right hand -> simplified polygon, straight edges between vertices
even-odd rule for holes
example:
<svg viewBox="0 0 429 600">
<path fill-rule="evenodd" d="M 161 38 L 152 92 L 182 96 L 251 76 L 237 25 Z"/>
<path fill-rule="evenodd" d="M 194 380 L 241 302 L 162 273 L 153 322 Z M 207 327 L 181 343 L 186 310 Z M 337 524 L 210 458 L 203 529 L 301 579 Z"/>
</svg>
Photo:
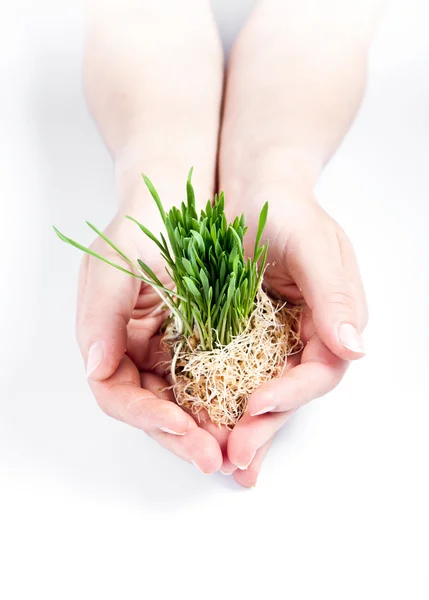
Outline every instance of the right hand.
<svg viewBox="0 0 429 600">
<path fill-rule="evenodd" d="M 160 298 L 150 286 L 121 272 L 93 257 L 85 255 L 83 259 L 80 274 L 77 319 L 77 338 L 85 363 L 90 387 L 100 407 L 106 414 L 140 429 L 184 460 L 195 463 L 203 473 L 210 474 L 220 469 L 223 460 L 220 445 L 213 435 L 201 427 L 194 418 L 175 404 L 172 391 L 167 389 L 169 385 L 164 378 L 165 372 L 162 362 L 170 359 L 161 349 L 159 328 L 165 318 L 165 312 L 160 309 Z M 133 260 L 142 257 L 165 284 L 169 284 L 162 260 L 155 245 L 138 229 L 137 225 L 118 215 L 106 229 L 106 235 Z M 105 242 L 98 237 L 90 248 L 120 265 L 122 261 Z M 144 223 L 151 230 L 151 210 L 147 209 Z M 153 231 L 158 233 L 159 223 L 154 219 Z M 219 430 L 217 438 L 225 434 Z M 133 211 L 132 216 L 139 218 Z"/>
<path fill-rule="evenodd" d="M 167 283 L 166 273 L 157 248 L 134 224 L 123 218 L 124 213 L 133 216 L 157 234 L 163 228 L 154 204 L 139 175 L 143 169 L 155 184 L 166 209 L 183 197 L 187 171 L 195 164 L 194 185 L 197 199 L 204 205 L 213 196 L 224 69 L 222 46 L 208 0 L 184 0 L 179 3 L 164 2 L 142 3 L 138 10 L 130 2 L 98 3 L 91 15 L 85 47 L 84 80 L 87 101 L 102 136 L 114 160 L 119 203 L 126 206 L 107 228 L 107 235 L 133 260 L 141 258 Z M 78 340 L 89 374 L 89 382 L 96 399 L 105 412 L 143 430 L 185 460 L 194 461 L 205 473 L 212 473 L 222 466 L 222 453 L 226 455 L 226 431 L 206 425 L 209 432 L 173 402 L 171 392 L 161 390 L 167 387 L 160 361 L 170 358 L 160 353 L 158 329 L 166 313 L 154 310 L 161 302 L 151 288 L 95 259 L 85 257 L 81 273 L 77 328 Z M 112 250 L 102 241 L 96 240 L 92 246 L 101 254 L 113 258 Z"/>
</svg>

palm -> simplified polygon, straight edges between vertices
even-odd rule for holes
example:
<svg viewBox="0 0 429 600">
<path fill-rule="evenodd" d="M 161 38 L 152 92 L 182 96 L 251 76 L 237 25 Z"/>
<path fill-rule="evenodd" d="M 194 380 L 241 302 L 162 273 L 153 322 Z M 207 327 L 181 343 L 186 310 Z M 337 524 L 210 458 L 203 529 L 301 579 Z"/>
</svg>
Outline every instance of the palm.
<svg viewBox="0 0 429 600">
<path fill-rule="evenodd" d="M 264 239 L 269 240 L 269 248 L 267 262 L 267 268 L 264 277 L 264 282 L 275 294 L 294 303 L 301 304 L 304 300 L 302 293 L 299 289 L 290 271 L 289 264 L 288 248 L 290 244 L 296 220 L 296 215 L 288 216 L 285 207 L 270 204 L 268 220 L 265 228 Z M 259 212 L 259 207 L 246 207 L 246 213 L 248 229 L 245 238 L 245 249 L 248 254 L 252 252 L 258 224 L 257 216 Z"/>
<path fill-rule="evenodd" d="M 142 283 L 136 291 L 136 297 L 134 309 L 127 327 L 127 342 L 126 353 L 132 361 L 139 372 L 142 389 L 149 389 L 161 399 L 173 400 L 173 395 L 170 388 L 171 382 L 168 376 L 168 365 L 170 357 L 162 346 L 162 334 L 160 330 L 166 318 L 166 314 L 160 304 L 160 298 L 153 288 L 146 283 Z M 172 282 L 165 270 L 165 263 L 152 243 L 141 238 L 138 231 L 135 237 L 134 230 L 129 228 L 129 223 L 122 223 L 122 227 L 127 227 L 127 237 L 122 228 L 119 237 L 128 239 L 129 254 L 137 253 L 136 257 L 142 257 L 151 267 L 154 272 L 164 285 L 172 288 Z M 209 432 L 216 440 L 220 447 L 224 458 L 223 469 L 230 469 L 231 465 L 226 457 L 227 449 L 227 442 L 230 431 L 223 427 L 218 427 L 211 422 L 203 410 L 197 416 L 187 411 L 193 417 L 197 425 Z M 112 231 L 108 231 L 108 235 L 112 235 Z"/>
</svg>

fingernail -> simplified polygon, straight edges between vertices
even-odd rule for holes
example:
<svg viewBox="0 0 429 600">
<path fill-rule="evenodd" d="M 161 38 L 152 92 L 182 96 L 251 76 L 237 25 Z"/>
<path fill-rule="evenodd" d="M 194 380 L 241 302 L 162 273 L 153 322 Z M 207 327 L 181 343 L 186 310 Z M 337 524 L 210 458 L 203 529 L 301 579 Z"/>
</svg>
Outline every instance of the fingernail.
<svg viewBox="0 0 429 600">
<path fill-rule="evenodd" d="M 169 429 L 165 427 L 159 427 L 158 429 L 164 432 L 169 434 L 181 436 L 185 435 L 185 432 L 182 433 L 174 431 L 174 430 Z"/>
<path fill-rule="evenodd" d="M 226 476 L 232 475 L 232 472 L 226 472 L 221 469 L 220 468 L 220 473 Z"/>
<path fill-rule="evenodd" d="M 237 468 L 241 470 L 247 470 L 247 469 L 250 465 L 255 457 L 256 453 L 257 452 L 255 452 L 252 457 L 250 461 L 244 466 L 237 465 Z"/>
<path fill-rule="evenodd" d="M 363 341 L 361 336 L 357 330 L 352 324 L 348 323 L 342 323 L 339 327 L 338 334 L 340 342 L 342 343 L 344 347 L 356 353 L 364 354 L 365 352 Z"/>
<path fill-rule="evenodd" d="M 89 350 L 87 362 L 86 373 L 87 379 L 95 371 L 102 362 L 104 357 L 104 353 L 103 344 L 100 342 L 96 342 L 91 345 Z"/>
<path fill-rule="evenodd" d="M 270 412 L 276 409 L 276 405 L 269 405 L 265 407 L 257 412 L 253 413 L 250 413 L 250 416 L 256 416 L 264 414 L 268 412 Z"/>
<path fill-rule="evenodd" d="M 190 462 L 196 467 L 197 467 L 199 471 L 200 471 L 205 475 L 210 475 L 210 473 L 207 473 L 202 470 L 195 461 L 191 460 Z"/>
</svg>

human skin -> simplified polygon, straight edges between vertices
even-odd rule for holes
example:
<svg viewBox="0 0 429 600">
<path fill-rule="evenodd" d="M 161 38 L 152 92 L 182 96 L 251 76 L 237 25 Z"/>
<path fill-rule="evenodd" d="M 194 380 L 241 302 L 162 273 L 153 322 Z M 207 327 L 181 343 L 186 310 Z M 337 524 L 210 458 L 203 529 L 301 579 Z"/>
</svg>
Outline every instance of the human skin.
<svg viewBox="0 0 429 600">
<path fill-rule="evenodd" d="M 235 44 L 229 66 L 222 124 L 219 119 L 223 87 L 223 55 L 208 1 L 197 0 L 91 4 L 84 67 L 85 89 L 89 107 L 114 160 L 118 195 L 118 212 L 107 229 L 108 236 L 127 254 L 143 258 L 167 285 L 168 281 L 158 251 L 124 215 L 131 214 L 156 233 L 162 229 L 160 218 L 141 180 L 142 171 L 151 176 L 167 209 L 183 197 L 185 176 L 190 165 L 195 165 L 194 186 L 200 207 L 214 194 L 217 174 L 220 188 L 225 190 L 229 217 L 245 212 L 249 229 L 246 238 L 250 248 L 256 232 L 256 220 L 263 203 L 269 198 L 270 212 L 265 235 L 270 241 L 269 265 L 265 278 L 268 285 L 285 298 L 305 305 L 302 331 L 306 349 L 291 361 L 283 377 L 261 386 L 250 398 L 247 412 L 231 432 L 190 416 L 173 402 L 172 394 L 166 390 L 158 330 L 164 316 L 156 309 L 160 300 L 151 288 L 85 255 L 80 276 L 77 323 L 77 335 L 92 391 L 104 412 L 139 428 L 180 457 L 197 465 L 204 473 L 231 472 L 238 483 L 246 487 L 253 486 L 275 433 L 298 407 L 336 387 L 351 360 L 364 356 L 361 333 L 368 319 L 364 293 L 353 249 L 339 225 L 318 205 L 312 190 L 321 172 L 345 134 L 357 110 L 364 91 L 368 47 L 380 7 L 363 3 L 349 13 L 330 1 L 295 3 L 266 0 L 258 4 Z M 91 247 L 108 257 L 111 252 L 99 238 Z"/>
<path fill-rule="evenodd" d="M 318 204 L 313 191 L 324 167 L 345 135 L 359 107 L 365 88 L 368 52 L 372 35 L 384 4 L 375 2 L 290 2 L 266 0 L 259 3 L 242 32 L 233 50 L 229 68 L 219 159 L 220 187 L 225 190 L 230 216 L 245 209 L 249 226 L 248 243 L 254 238 L 257 226 L 257 215 L 264 202 L 269 199 L 270 213 L 265 233 L 270 245 L 265 281 L 275 292 L 295 303 L 304 304 L 302 331 L 305 348 L 301 355 L 292 358 L 283 377 L 261 386 L 250 398 L 247 412 L 228 437 L 228 455 L 231 462 L 241 468 L 233 476 L 244 486 L 253 485 L 257 478 L 261 459 L 265 455 L 274 436 L 294 411 L 305 403 L 330 391 L 339 383 L 350 361 L 364 356 L 364 349 L 361 335 L 368 317 L 364 291 L 354 251 L 344 231 Z"/>
</svg>

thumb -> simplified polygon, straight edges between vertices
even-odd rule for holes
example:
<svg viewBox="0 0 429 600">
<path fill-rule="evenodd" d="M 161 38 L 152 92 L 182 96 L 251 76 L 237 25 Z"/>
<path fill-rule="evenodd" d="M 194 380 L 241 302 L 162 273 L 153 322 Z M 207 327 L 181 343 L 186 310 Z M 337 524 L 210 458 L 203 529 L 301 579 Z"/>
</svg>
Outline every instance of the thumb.
<svg viewBox="0 0 429 600">
<path fill-rule="evenodd" d="M 78 343 L 85 362 L 87 377 L 96 380 L 103 380 L 109 378 L 117 369 L 126 349 L 127 335 L 127 325 L 136 302 L 139 291 L 139 281 L 111 267 L 95 258 L 85 255 L 81 268 L 76 330 Z M 118 264 L 118 256 L 114 259 Z"/>
<path fill-rule="evenodd" d="M 364 292 L 352 247 L 345 235 L 333 222 L 326 230 L 312 231 L 310 235 L 301 235 L 299 240 L 292 249 L 288 262 L 291 273 L 302 294 L 307 305 L 311 310 L 314 324 L 317 332 L 324 344 L 336 355 L 345 360 L 354 360 L 362 357 L 365 353 L 361 332 L 366 322 L 366 306 Z"/>
</svg>

